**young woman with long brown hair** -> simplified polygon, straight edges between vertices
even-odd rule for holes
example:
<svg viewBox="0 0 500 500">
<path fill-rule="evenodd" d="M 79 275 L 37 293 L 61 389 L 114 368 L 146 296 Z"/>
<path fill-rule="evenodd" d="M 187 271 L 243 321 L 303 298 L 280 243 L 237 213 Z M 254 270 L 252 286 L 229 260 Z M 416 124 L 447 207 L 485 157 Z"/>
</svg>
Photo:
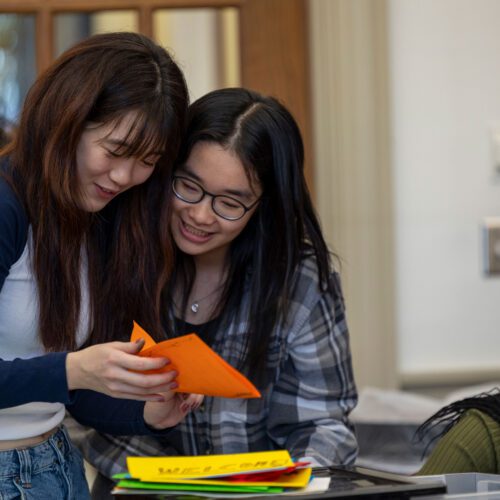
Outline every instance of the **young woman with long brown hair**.
<svg viewBox="0 0 500 500">
<path fill-rule="evenodd" d="M 142 434 L 177 424 L 198 399 L 194 395 L 182 400 L 170 390 L 176 386 L 175 373 L 147 375 L 139 371 L 161 367 L 169 361 L 162 358 L 146 359 L 134 356 L 141 346 L 127 342 L 133 318 L 153 333 L 158 333 L 162 290 L 168 278 L 172 251 L 169 236 L 165 194 L 185 123 L 188 95 L 183 75 L 168 53 L 145 36 L 131 33 L 117 33 L 92 36 L 65 52 L 38 78 L 28 93 L 13 140 L 2 152 L 0 176 L 0 498 L 89 498 L 82 463 L 61 425 L 67 407 L 81 421 L 107 432 Z"/>
</svg>

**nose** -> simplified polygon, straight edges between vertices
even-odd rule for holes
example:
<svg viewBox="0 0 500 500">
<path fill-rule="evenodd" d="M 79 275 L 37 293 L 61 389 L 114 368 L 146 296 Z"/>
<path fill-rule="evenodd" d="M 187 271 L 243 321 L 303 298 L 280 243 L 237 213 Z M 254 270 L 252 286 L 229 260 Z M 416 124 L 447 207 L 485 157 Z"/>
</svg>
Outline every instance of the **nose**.
<svg viewBox="0 0 500 500">
<path fill-rule="evenodd" d="M 201 225 L 201 224 L 208 225 L 212 223 L 215 219 L 215 215 L 212 209 L 212 199 L 209 195 L 205 195 L 203 199 L 198 203 L 190 205 L 189 210 L 189 214 L 193 221 L 194 222 Z"/>
<path fill-rule="evenodd" d="M 127 158 L 123 157 L 118 161 L 114 164 L 108 175 L 112 182 L 118 186 L 123 187 L 128 186 L 131 182 L 135 165 L 136 160 L 133 158 Z"/>
</svg>

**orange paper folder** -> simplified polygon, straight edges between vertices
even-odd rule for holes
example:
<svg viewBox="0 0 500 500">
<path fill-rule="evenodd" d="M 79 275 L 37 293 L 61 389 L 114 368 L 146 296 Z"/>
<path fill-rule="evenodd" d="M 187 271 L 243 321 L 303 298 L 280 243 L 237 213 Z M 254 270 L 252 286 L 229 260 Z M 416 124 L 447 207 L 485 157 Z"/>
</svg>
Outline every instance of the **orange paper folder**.
<svg viewBox="0 0 500 500">
<path fill-rule="evenodd" d="M 134 326 L 131 337 L 131 341 L 135 341 L 141 338 L 145 340 L 145 345 L 138 355 L 148 357 L 167 357 L 171 363 L 161 370 L 150 371 L 153 372 L 166 371 L 174 369 L 178 372 L 177 381 L 179 385 L 175 392 L 192 393 L 205 395 L 232 398 L 256 398 L 261 396 L 259 391 L 255 387 L 247 378 L 229 364 L 216 353 L 194 333 L 156 343 L 147 332 L 134 322 Z"/>
</svg>

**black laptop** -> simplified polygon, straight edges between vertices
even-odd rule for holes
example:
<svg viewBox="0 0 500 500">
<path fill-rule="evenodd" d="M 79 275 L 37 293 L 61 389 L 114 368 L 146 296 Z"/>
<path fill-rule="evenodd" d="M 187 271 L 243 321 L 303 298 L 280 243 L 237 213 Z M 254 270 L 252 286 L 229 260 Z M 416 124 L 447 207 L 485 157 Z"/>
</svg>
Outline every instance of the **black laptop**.
<svg viewBox="0 0 500 500">
<path fill-rule="evenodd" d="M 444 481 L 435 477 L 429 478 L 418 478 L 359 467 L 330 467 L 326 468 L 313 468 L 313 474 L 318 477 L 327 476 L 331 478 L 328 490 L 321 493 L 309 495 L 293 495 L 293 500 L 309 500 L 313 498 L 318 500 L 350 498 L 381 499 L 410 499 L 422 496 L 441 494 L 446 493 L 446 486 Z"/>
</svg>

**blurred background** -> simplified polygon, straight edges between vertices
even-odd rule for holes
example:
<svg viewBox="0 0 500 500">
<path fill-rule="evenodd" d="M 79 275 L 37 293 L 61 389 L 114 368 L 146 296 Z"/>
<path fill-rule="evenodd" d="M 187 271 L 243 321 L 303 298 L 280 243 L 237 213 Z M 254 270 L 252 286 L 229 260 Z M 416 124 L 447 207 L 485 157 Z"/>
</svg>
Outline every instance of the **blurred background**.
<svg viewBox="0 0 500 500">
<path fill-rule="evenodd" d="M 306 175 L 330 246 L 340 257 L 356 377 L 360 389 L 368 386 L 438 394 L 470 384 L 493 383 L 500 378 L 500 280 L 492 262 L 500 251 L 495 215 L 500 215 L 500 4 L 497 0 L 27 0 L 0 0 L 0 114 L 15 125 L 27 89 L 52 59 L 80 39 L 97 32 L 127 30 L 145 32 L 170 50 L 185 72 L 192 100 L 215 88 L 242 85 L 278 97 L 290 108 L 300 125 L 307 146 Z"/>
</svg>

